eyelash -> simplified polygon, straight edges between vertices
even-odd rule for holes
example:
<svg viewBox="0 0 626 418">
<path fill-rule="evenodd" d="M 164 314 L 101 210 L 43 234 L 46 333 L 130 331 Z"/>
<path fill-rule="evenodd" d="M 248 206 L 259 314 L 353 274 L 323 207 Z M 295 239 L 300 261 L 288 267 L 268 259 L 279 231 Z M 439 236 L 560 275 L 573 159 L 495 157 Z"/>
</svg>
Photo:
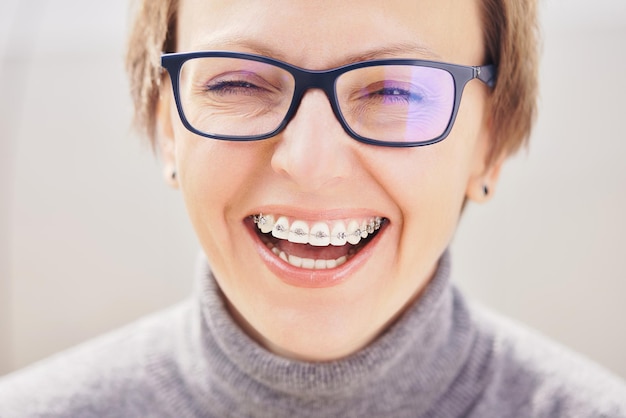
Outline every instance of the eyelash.
<svg viewBox="0 0 626 418">
<path fill-rule="evenodd" d="M 250 82 L 235 80 L 231 81 L 220 81 L 216 83 L 206 86 L 205 90 L 208 92 L 212 92 L 216 94 L 223 95 L 237 93 L 252 94 L 253 92 L 263 90 Z"/>
<path fill-rule="evenodd" d="M 423 95 L 416 94 L 406 90 L 398 88 L 388 87 L 390 88 L 384 88 L 371 93 L 367 96 L 378 96 L 385 100 L 391 100 L 394 102 L 421 102 L 425 99 Z"/>
</svg>

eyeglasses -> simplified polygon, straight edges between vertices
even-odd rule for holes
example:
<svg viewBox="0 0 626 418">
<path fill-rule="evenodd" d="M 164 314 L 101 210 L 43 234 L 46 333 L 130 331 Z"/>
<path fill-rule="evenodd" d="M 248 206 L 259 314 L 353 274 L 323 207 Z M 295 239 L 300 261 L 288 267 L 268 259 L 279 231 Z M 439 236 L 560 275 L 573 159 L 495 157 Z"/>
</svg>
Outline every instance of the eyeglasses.
<svg viewBox="0 0 626 418">
<path fill-rule="evenodd" d="M 310 89 L 322 89 L 329 99 L 333 112 L 345 131 L 353 138 L 364 143 L 395 147 L 407 147 L 429 145 L 443 140 L 451 131 L 460 103 L 464 86 L 475 77 L 491 88 L 495 83 L 496 68 L 492 65 L 478 66 L 464 66 L 430 61 L 406 59 L 390 59 L 359 62 L 332 69 L 319 71 L 306 70 L 281 61 L 257 55 L 222 51 L 163 54 L 160 63 L 170 73 L 175 101 L 181 121 L 188 130 L 202 136 L 219 140 L 250 141 L 273 137 L 283 130 L 294 116 L 305 93 Z"/>
</svg>

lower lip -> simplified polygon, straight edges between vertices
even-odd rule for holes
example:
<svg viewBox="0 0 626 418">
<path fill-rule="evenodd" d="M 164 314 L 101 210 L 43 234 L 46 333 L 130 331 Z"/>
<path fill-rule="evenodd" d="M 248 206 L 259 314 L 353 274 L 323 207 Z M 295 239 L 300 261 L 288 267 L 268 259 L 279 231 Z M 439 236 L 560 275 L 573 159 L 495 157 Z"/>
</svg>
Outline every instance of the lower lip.
<svg viewBox="0 0 626 418">
<path fill-rule="evenodd" d="M 297 287 L 308 288 L 324 288 L 336 286 L 346 281 L 361 268 L 372 254 L 381 237 L 388 225 L 384 226 L 369 243 L 343 264 L 338 267 L 330 269 L 305 269 L 293 266 L 276 256 L 261 240 L 254 230 L 255 225 L 246 224 L 248 231 L 252 238 L 257 251 L 260 256 L 270 271 L 286 284 Z"/>
</svg>

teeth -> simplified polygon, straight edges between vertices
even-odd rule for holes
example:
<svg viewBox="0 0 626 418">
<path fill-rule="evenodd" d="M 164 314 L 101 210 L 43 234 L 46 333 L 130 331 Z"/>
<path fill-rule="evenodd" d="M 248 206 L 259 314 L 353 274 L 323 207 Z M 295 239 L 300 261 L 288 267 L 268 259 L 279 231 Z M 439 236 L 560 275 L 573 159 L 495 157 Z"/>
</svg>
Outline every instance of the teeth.
<svg viewBox="0 0 626 418">
<path fill-rule="evenodd" d="M 302 266 L 300 267 L 307 269 L 314 269 L 315 267 L 315 260 L 307 258 L 303 258 L 302 261 Z M 326 260 L 322 260 L 320 261 L 324 261 Z"/>
<path fill-rule="evenodd" d="M 326 269 L 327 267 L 327 260 L 320 259 L 322 260 L 315 260 L 314 264 L 314 268 L 317 269 Z"/>
<path fill-rule="evenodd" d="M 274 216 L 272 215 L 260 215 L 257 222 L 258 224 L 259 229 L 264 233 L 268 233 L 272 231 L 275 224 Z"/>
<path fill-rule="evenodd" d="M 309 239 L 309 243 L 314 246 L 326 246 L 330 245 L 331 241 L 330 231 L 328 225 L 323 222 L 318 222 L 314 224 L 310 231 Z"/>
<path fill-rule="evenodd" d="M 269 215 L 259 214 L 252 217 L 258 228 L 261 232 L 266 234 L 270 233 L 276 238 L 281 239 L 300 244 L 308 244 L 321 247 L 330 245 L 337 246 L 342 246 L 348 243 L 352 245 L 357 245 L 361 240 L 366 238 L 380 228 L 382 224 L 382 218 L 378 217 L 360 220 L 353 219 L 348 221 L 347 227 L 345 221 L 334 221 L 331 231 L 328 222 L 316 222 L 310 227 L 306 221 L 299 220 L 295 220 L 290 223 L 289 219 L 285 216 L 280 216 L 277 220 L 275 215 Z"/>
<path fill-rule="evenodd" d="M 382 218 L 374 218 L 360 223 L 356 220 L 351 220 L 346 228 L 344 221 L 335 221 L 331 232 L 327 222 L 316 222 L 310 229 L 306 221 L 296 220 L 290 223 L 288 217 L 282 216 L 277 218 L 273 215 L 265 215 L 261 214 L 251 217 L 259 230 L 264 233 L 270 233 L 276 238 L 296 243 L 309 244 L 315 246 L 326 246 L 330 245 L 341 246 L 349 242 L 354 245 L 358 244 L 362 238 L 366 238 L 371 233 L 379 229 L 382 223 Z M 348 259 L 356 253 L 356 248 L 350 248 L 347 255 L 332 260 L 304 258 L 286 253 L 269 241 L 266 246 L 278 257 L 287 263 L 299 268 L 323 270 L 336 268 L 346 263 Z"/>
<path fill-rule="evenodd" d="M 307 223 L 303 221 L 294 221 L 291 226 L 289 232 L 288 239 L 290 242 L 304 244 L 308 243 L 309 239 L 309 228 Z"/>
<path fill-rule="evenodd" d="M 282 239 L 288 239 L 290 233 L 289 226 L 289 222 L 287 218 L 283 216 L 278 219 L 274 225 L 272 230 L 272 234 L 275 238 Z"/>
<path fill-rule="evenodd" d="M 336 222 L 332 229 L 331 236 L 331 241 L 330 243 L 334 246 L 344 246 L 347 242 L 347 237 L 346 228 L 344 222 Z"/>
<path fill-rule="evenodd" d="M 361 234 L 360 227 L 357 221 L 353 220 L 349 222 L 347 229 L 347 240 L 350 244 L 355 245 L 359 243 L 361 239 Z"/>
<path fill-rule="evenodd" d="M 361 238 L 363 239 L 367 238 L 368 234 L 367 230 L 368 222 L 364 221 L 363 221 L 360 227 L 361 233 Z"/>
<path fill-rule="evenodd" d="M 289 264 L 290 264 L 297 267 L 301 267 L 303 263 L 303 259 L 299 257 L 293 255 L 289 255 L 288 258 L 288 260 Z"/>
<path fill-rule="evenodd" d="M 269 243 L 267 245 L 275 255 L 291 265 L 296 267 L 308 269 L 315 269 L 319 270 L 324 269 L 332 269 L 340 266 L 346 262 L 348 258 L 346 255 L 333 260 L 302 258 L 294 255 L 288 254 Z"/>
</svg>

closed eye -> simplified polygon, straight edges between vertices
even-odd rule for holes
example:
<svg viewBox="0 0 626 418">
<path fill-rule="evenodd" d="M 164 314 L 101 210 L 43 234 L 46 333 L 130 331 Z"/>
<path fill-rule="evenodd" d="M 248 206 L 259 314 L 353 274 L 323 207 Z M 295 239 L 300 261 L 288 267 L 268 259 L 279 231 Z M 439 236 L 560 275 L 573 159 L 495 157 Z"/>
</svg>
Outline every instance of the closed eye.
<svg viewBox="0 0 626 418">
<path fill-rule="evenodd" d="M 221 95 L 233 95 L 240 94 L 247 95 L 256 94 L 266 90 L 250 82 L 243 80 L 221 80 L 210 84 L 206 85 L 206 91 Z"/>
<path fill-rule="evenodd" d="M 425 99 L 423 95 L 412 91 L 396 87 L 387 87 L 368 93 L 367 97 L 377 97 L 381 99 L 387 103 L 410 103 L 421 102 Z"/>
</svg>

